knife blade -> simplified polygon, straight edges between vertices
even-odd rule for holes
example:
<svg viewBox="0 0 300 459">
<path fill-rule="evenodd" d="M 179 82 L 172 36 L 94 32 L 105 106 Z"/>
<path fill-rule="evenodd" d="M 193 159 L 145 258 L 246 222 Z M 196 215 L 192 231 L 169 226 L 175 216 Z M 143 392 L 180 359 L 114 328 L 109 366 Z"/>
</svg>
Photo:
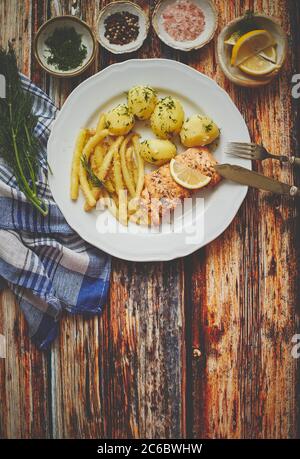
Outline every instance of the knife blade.
<svg viewBox="0 0 300 459">
<path fill-rule="evenodd" d="M 215 165 L 214 167 L 219 174 L 223 177 L 227 179 L 238 183 L 244 185 L 271 192 L 282 195 L 295 196 L 300 196 L 300 190 L 298 187 L 289 185 L 276 180 L 245 168 L 237 165 L 224 164 L 220 165 Z"/>
</svg>

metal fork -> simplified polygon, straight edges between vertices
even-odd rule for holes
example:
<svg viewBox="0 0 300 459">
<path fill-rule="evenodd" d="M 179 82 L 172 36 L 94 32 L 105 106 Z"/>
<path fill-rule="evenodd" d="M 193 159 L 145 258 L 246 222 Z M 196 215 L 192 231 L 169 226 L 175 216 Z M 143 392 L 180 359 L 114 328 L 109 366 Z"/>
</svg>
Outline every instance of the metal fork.
<svg viewBox="0 0 300 459">
<path fill-rule="evenodd" d="M 274 159 L 278 160 L 283 163 L 288 163 L 300 167 L 300 158 L 296 158 L 294 155 L 290 157 L 282 155 L 274 155 L 268 152 L 262 145 L 258 145 L 254 143 L 230 142 L 225 146 L 225 154 L 232 156 L 239 157 L 251 160 L 257 160 Z"/>
</svg>

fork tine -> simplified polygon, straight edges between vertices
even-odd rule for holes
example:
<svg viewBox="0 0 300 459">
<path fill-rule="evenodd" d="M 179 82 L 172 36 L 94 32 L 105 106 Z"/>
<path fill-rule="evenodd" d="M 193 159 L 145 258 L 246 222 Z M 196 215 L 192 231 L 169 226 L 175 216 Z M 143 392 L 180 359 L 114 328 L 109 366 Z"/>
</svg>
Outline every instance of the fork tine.
<svg viewBox="0 0 300 459">
<path fill-rule="evenodd" d="M 255 156 L 247 154 L 241 154 L 243 153 L 238 154 L 234 153 L 227 153 L 228 156 L 237 157 L 250 160 L 258 159 Z"/>
<path fill-rule="evenodd" d="M 232 150 L 226 150 L 224 151 L 227 155 L 232 153 L 238 155 L 242 154 L 244 155 L 256 157 L 258 158 L 259 156 L 254 151 L 238 150 L 230 149 Z"/>
<path fill-rule="evenodd" d="M 256 147 L 257 145 L 257 144 L 249 142 L 250 143 L 240 142 L 228 142 L 229 145 L 242 146 L 247 146 Z"/>
<path fill-rule="evenodd" d="M 253 153 L 249 152 L 237 151 L 232 150 L 230 151 L 225 151 L 225 155 L 233 155 L 240 156 L 242 155 L 246 157 L 256 158 L 257 160 L 258 156 Z"/>
<path fill-rule="evenodd" d="M 244 155 L 248 155 L 257 156 L 255 152 L 256 151 L 248 150 L 238 150 L 233 148 L 229 149 L 226 149 L 225 147 L 225 154 L 230 155 L 232 153 L 236 154 L 237 155 L 241 154 Z"/>
<path fill-rule="evenodd" d="M 257 149 L 254 147 L 250 147 L 252 146 L 246 147 L 244 147 L 236 145 L 226 145 L 225 150 L 229 150 L 244 151 L 254 151 Z"/>
<path fill-rule="evenodd" d="M 238 152 L 247 153 L 256 154 L 254 153 L 258 150 L 254 149 L 246 148 L 235 147 L 231 147 L 225 146 L 224 150 L 227 151 L 233 151 Z"/>
</svg>

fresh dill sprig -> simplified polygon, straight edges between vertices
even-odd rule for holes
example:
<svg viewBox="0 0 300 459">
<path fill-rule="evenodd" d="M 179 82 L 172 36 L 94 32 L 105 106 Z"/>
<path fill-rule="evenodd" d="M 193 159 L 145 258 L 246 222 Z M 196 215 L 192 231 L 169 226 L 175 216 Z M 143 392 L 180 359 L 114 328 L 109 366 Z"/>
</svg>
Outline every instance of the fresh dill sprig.
<svg viewBox="0 0 300 459">
<path fill-rule="evenodd" d="M 40 211 L 44 216 L 49 212 L 46 203 L 37 195 L 37 189 L 36 184 L 39 165 L 38 160 L 39 142 L 34 133 L 34 129 L 37 123 L 37 118 L 33 113 L 33 100 L 32 96 L 29 92 L 23 91 L 17 66 L 16 56 L 13 48 L 10 43 L 7 50 L 0 48 L 0 73 L 4 76 L 6 83 L 6 98 L 0 98 L 0 155 L 11 169 L 16 178 L 19 188 L 36 209 Z"/>
<path fill-rule="evenodd" d="M 99 179 L 93 171 L 85 155 L 83 155 L 81 159 L 81 162 L 83 167 L 86 171 L 87 173 L 88 179 L 91 185 L 95 187 L 102 187 L 103 185 L 102 181 L 100 180 Z"/>
</svg>

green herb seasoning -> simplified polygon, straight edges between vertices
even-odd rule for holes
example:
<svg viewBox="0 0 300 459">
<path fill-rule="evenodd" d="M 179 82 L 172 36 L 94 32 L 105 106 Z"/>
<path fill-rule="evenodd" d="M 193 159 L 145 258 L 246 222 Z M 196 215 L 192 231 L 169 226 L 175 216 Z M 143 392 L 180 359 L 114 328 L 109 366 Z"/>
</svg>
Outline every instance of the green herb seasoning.
<svg viewBox="0 0 300 459">
<path fill-rule="evenodd" d="M 33 113 L 33 107 L 34 101 L 31 93 L 23 90 L 18 71 L 16 57 L 13 47 L 10 44 L 8 50 L 0 49 L 0 69 L 6 80 L 6 98 L 0 98 L 0 156 L 10 168 L 15 177 L 20 189 L 25 195 L 29 202 L 43 215 L 47 215 L 48 211 L 47 205 L 40 194 L 37 186 L 39 162 L 38 157 L 40 148 L 40 144 L 34 133 L 38 119 Z"/>
<path fill-rule="evenodd" d="M 45 42 L 48 47 L 49 56 L 47 58 L 47 63 L 55 66 L 58 70 L 65 71 L 71 70 L 79 67 L 87 56 L 87 48 L 82 43 L 81 35 L 77 33 L 73 27 L 64 27 L 62 28 L 56 28 L 53 33 Z"/>
<path fill-rule="evenodd" d="M 97 187 L 102 187 L 103 185 L 103 183 L 101 182 L 93 171 L 91 166 L 85 155 L 81 158 L 81 162 L 84 169 L 86 170 L 89 182 L 92 186 Z"/>
<path fill-rule="evenodd" d="M 208 133 L 212 130 L 213 126 L 212 123 L 208 123 L 210 124 L 204 125 L 204 127 L 206 132 Z"/>
</svg>

